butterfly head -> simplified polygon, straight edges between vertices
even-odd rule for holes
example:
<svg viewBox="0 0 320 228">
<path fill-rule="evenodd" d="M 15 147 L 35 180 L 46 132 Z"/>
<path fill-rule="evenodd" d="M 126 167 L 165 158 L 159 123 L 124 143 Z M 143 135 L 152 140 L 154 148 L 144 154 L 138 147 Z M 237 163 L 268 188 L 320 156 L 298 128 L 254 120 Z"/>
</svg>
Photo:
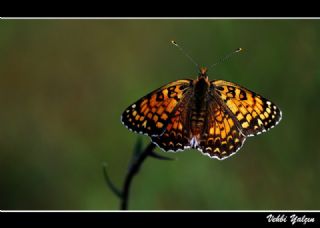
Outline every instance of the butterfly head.
<svg viewBox="0 0 320 228">
<path fill-rule="evenodd" d="M 198 79 L 201 78 L 209 79 L 208 78 L 207 74 L 208 68 L 206 67 L 200 67 L 199 71 L 200 70 L 198 77 Z"/>
</svg>

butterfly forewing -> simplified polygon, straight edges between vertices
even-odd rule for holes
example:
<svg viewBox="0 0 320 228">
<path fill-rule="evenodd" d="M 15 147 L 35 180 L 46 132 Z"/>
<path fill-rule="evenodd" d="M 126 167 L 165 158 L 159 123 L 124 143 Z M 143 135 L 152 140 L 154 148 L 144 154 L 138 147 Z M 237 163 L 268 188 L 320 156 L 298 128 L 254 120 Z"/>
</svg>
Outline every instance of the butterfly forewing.
<svg viewBox="0 0 320 228">
<path fill-rule="evenodd" d="M 193 80 L 177 80 L 179 81 L 172 82 L 150 93 L 133 104 L 128 107 L 123 113 L 121 118 L 124 125 L 129 129 L 136 132 L 146 134 L 150 136 L 156 136 L 161 135 L 164 131 L 167 124 L 170 120 L 171 115 L 175 112 L 181 101 L 190 87 L 190 82 Z"/>
<path fill-rule="evenodd" d="M 268 130 L 278 124 L 281 118 L 281 112 L 279 108 L 272 102 L 253 92 L 245 88 L 234 83 L 229 82 L 221 80 L 216 80 L 211 82 L 214 88 L 211 92 L 215 96 L 222 100 L 224 105 L 233 115 L 234 120 L 238 121 L 238 126 L 243 133 L 247 136 L 257 135 L 264 131 Z"/>
</svg>

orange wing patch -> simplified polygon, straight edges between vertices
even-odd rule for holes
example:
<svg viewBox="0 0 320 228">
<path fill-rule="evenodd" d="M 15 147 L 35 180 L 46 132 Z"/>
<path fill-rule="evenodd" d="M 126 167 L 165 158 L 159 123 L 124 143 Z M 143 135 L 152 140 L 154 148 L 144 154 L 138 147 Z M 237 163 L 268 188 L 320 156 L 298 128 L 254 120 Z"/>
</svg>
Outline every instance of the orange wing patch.
<svg viewBox="0 0 320 228">
<path fill-rule="evenodd" d="M 154 136 L 161 135 L 164 131 L 166 126 L 170 119 L 171 115 L 178 106 L 181 100 L 184 96 L 188 89 L 190 85 L 190 80 L 179 80 L 168 84 L 150 93 L 133 104 L 128 107 L 123 113 L 121 118 L 124 125 L 129 129 L 135 132 L 140 133 L 146 134 L 150 136 Z"/>
<path fill-rule="evenodd" d="M 217 80 L 211 82 L 214 88 L 213 92 L 214 96 L 218 96 L 222 100 L 224 105 L 229 109 L 234 116 L 237 121 L 238 121 L 237 125 L 246 136 L 251 136 L 259 134 L 268 130 L 278 124 L 281 119 L 281 112 L 279 108 L 274 104 L 270 101 L 255 93 L 243 87 L 233 83 L 221 80 Z"/>
</svg>

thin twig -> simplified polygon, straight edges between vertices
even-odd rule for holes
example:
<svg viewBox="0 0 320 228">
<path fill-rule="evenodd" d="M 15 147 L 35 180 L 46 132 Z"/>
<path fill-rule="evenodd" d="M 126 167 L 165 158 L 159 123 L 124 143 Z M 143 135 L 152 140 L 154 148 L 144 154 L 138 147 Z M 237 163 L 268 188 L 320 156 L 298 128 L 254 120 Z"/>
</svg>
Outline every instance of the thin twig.
<svg viewBox="0 0 320 228">
<path fill-rule="evenodd" d="M 105 163 L 103 163 L 103 170 L 104 178 L 107 184 L 114 194 L 120 198 L 122 198 L 122 192 L 118 189 L 117 188 L 113 183 L 110 178 L 107 171 L 107 164 Z"/>
<path fill-rule="evenodd" d="M 136 144 L 134 149 L 132 158 L 128 168 L 128 171 L 125 179 L 124 182 L 122 191 L 119 191 L 117 187 L 115 187 L 115 186 L 109 177 L 108 172 L 107 174 L 106 164 L 103 165 L 103 169 L 105 180 L 107 185 L 112 191 L 115 195 L 119 197 L 121 201 L 120 208 L 122 210 L 127 210 L 128 208 L 129 196 L 131 184 L 134 176 L 139 172 L 140 168 L 145 160 L 148 156 L 162 160 L 174 160 L 174 159 L 160 155 L 154 152 L 155 147 L 157 146 L 155 144 L 151 143 L 142 151 L 142 142 L 140 138 L 139 138 Z"/>
<path fill-rule="evenodd" d="M 122 196 L 122 200 L 120 209 L 123 210 L 127 210 L 128 208 L 128 202 L 130 190 L 131 183 L 133 179 L 133 178 L 138 172 L 143 162 L 152 151 L 154 148 L 155 150 L 155 144 L 151 143 L 150 143 L 142 153 L 137 157 L 136 161 L 133 162 L 129 168 L 124 184 L 123 189 Z"/>
</svg>

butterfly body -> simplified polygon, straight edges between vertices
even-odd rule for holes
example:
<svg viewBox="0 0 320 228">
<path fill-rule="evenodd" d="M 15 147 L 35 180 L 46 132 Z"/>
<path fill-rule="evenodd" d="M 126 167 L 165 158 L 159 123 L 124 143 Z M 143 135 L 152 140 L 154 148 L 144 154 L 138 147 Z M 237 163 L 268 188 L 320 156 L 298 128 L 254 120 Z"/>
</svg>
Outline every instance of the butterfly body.
<svg viewBox="0 0 320 228">
<path fill-rule="evenodd" d="M 225 159 L 239 150 L 247 137 L 259 134 L 266 131 L 278 124 L 281 118 L 281 112 L 279 108 L 270 101 L 255 93 L 243 87 L 233 83 L 221 80 L 217 80 L 209 81 L 206 68 L 201 68 L 197 79 L 193 79 L 178 80 L 165 85 L 143 97 L 126 109 L 122 115 L 122 121 L 127 128 L 138 133 L 142 133 L 150 136 L 153 143 L 157 144 L 160 148 L 166 151 L 180 151 L 189 148 L 197 149 L 210 157 L 220 159 Z"/>
<path fill-rule="evenodd" d="M 189 104 L 189 116 L 192 118 L 189 118 L 190 123 L 189 124 L 191 127 L 191 132 L 193 136 L 197 136 L 197 135 L 201 134 L 204 126 L 207 114 L 207 108 L 208 94 L 210 86 L 210 82 L 207 77 L 206 72 L 202 72 L 204 73 L 199 75 L 198 79 L 194 80 L 193 83 L 193 92 L 191 96 L 192 98 L 191 102 Z"/>
</svg>

